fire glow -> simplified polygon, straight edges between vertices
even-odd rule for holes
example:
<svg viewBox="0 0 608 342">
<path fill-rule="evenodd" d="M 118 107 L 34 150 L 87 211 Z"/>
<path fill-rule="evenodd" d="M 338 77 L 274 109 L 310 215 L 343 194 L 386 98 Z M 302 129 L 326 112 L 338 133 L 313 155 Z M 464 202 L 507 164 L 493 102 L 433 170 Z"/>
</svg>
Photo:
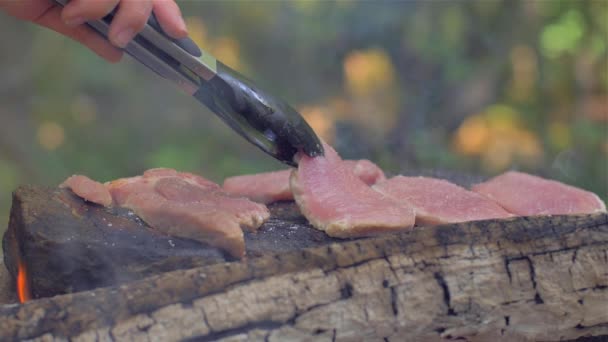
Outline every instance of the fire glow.
<svg viewBox="0 0 608 342">
<path fill-rule="evenodd" d="M 20 303 L 24 303 L 31 299 L 31 295 L 27 275 L 27 271 L 24 263 L 21 259 L 18 262 L 17 286 L 17 291 Z"/>
</svg>

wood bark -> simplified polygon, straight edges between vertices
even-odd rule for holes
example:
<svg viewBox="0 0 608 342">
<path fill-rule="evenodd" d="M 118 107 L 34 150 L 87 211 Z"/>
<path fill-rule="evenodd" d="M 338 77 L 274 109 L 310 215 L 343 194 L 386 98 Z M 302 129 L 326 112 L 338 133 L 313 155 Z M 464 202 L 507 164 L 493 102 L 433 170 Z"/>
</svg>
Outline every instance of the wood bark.
<svg viewBox="0 0 608 342">
<path fill-rule="evenodd" d="M 115 340 L 171 340 L 193 338 L 201 341 L 216 340 L 231 341 L 338 340 L 433 341 L 441 338 L 474 341 L 487 341 L 491 339 L 553 341 L 608 334 L 608 214 L 521 218 L 430 227 L 420 227 L 404 233 L 332 244 L 324 246 L 171 272 L 137 281 L 125 285 L 37 300 L 21 305 L 0 306 L 0 340 L 23 339 L 47 340 L 71 338 L 75 341 Z"/>
</svg>

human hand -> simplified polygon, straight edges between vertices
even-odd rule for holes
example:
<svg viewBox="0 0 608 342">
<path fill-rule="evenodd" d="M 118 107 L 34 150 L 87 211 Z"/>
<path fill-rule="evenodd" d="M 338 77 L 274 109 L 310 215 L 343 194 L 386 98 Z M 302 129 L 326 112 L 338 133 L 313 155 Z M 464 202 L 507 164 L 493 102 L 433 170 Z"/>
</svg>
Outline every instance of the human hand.
<svg viewBox="0 0 608 342">
<path fill-rule="evenodd" d="M 58 32 L 71 38 L 88 47 L 103 58 L 111 62 L 116 62 L 120 60 L 123 52 L 115 47 L 124 48 L 133 37 L 143 29 L 150 15 L 154 11 L 160 25 L 165 33 L 174 38 L 182 38 L 187 36 L 187 29 L 178 6 L 174 0 L 72 0 L 63 8 L 50 0 L 0 0 L 0 9 L 12 16 L 25 21 L 30 21 Z M 88 27 L 83 25 L 86 21 L 99 20 L 113 10 L 117 6 L 119 6 L 108 33 L 109 41 L 104 38 Z"/>
</svg>

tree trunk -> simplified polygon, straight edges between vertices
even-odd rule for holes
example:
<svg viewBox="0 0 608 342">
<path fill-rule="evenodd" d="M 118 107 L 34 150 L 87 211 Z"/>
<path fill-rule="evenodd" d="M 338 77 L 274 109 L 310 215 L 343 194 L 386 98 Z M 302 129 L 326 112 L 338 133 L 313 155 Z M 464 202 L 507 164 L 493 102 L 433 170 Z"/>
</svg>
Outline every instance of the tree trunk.
<svg viewBox="0 0 608 342">
<path fill-rule="evenodd" d="M 493 339 L 553 341 L 608 334 L 608 214 L 525 218 L 417 228 L 401 234 L 351 241 L 258 257 L 243 261 L 215 264 L 187 270 L 179 270 L 113 287 L 37 300 L 21 305 L 0 306 L 0 340 L 70 338 L 80 341 L 116 339 L 127 340 L 171 340 L 194 337 L 201 341 L 214 340 L 349 340 L 432 341 L 440 338 L 485 341 Z"/>
</svg>

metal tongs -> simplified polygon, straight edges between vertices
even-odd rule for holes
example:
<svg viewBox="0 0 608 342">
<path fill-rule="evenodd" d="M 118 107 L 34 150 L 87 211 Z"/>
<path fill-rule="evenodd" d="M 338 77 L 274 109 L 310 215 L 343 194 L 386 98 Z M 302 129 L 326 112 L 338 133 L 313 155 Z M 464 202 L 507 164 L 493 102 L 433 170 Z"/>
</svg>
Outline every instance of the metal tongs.
<svg viewBox="0 0 608 342">
<path fill-rule="evenodd" d="M 205 105 L 239 134 L 265 152 L 284 163 L 295 166 L 294 156 L 299 150 L 312 157 L 324 154 L 320 140 L 300 114 L 285 102 L 260 89 L 249 80 L 199 48 L 190 38 L 174 39 L 165 34 L 153 14 L 145 27 L 123 50 L 162 77 L 175 83 L 184 91 Z M 87 25 L 106 38 L 116 9 L 101 20 L 86 22 Z M 55 0 L 60 6 L 65 6 L 70 0 Z"/>
</svg>

